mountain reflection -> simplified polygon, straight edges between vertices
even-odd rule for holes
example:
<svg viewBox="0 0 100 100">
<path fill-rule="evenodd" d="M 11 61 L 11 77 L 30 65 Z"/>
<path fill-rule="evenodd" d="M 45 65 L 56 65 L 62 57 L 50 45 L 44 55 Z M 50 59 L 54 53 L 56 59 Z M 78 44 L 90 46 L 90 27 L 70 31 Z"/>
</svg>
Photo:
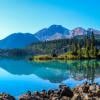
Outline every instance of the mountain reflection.
<svg viewBox="0 0 100 100">
<path fill-rule="evenodd" d="M 96 77 L 100 77 L 100 61 L 98 60 L 86 60 L 82 61 L 78 60 L 76 61 L 72 61 L 68 60 L 70 61 L 61 62 L 57 61 L 47 62 L 31 62 L 24 60 L 5 59 L 0 59 L 0 67 L 13 75 L 28 75 L 33 74 L 39 77 L 44 80 L 48 80 L 53 83 L 60 83 L 65 80 L 69 78 L 74 78 L 76 80 L 80 80 L 87 79 L 92 82 L 93 82 Z"/>
</svg>

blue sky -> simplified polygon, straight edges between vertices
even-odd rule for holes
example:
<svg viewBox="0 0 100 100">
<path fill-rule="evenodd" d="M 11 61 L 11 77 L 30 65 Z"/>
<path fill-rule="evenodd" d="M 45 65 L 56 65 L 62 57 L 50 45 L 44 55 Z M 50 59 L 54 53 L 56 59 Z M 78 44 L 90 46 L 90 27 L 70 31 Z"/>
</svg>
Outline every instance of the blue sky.
<svg viewBox="0 0 100 100">
<path fill-rule="evenodd" d="M 29 32 L 34 33 L 41 29 L 45 27 L 48 27 L 53 24 L 59 24 L 70 29 L 72 29 L 79 26 L 85 28 L 91 27 L 93 28 L 100 29 L 100 0 L 0 0 L 0 39 L 2 39 L 12 33 L 19 32 Z"/>
</svg>

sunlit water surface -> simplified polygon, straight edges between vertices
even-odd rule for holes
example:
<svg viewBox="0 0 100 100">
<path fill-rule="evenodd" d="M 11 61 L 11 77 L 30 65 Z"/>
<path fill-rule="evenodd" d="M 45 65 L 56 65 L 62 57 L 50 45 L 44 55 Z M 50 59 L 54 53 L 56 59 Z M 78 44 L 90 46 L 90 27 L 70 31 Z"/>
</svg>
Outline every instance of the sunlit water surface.
<svg viewBox="0 0 100 100">
<path fill-rule="evenodd" d="M 40 62 L 32 62 L 25 60 L 19 59 L 21 60 L 15 59 L 7 59 L 4 58 L 0 59 L 0 92 L 5 92 L 10 94 L 16 97 L 24 93 L 28 90 L 35 91 L 40 91 L 43 89 L 47 89 L 45 90 L 52 89 L 52 88 L 55 89 L 59 86 L 59 84 L 63 83 L 71 87 L 72 88 L 80 84 L 81 84 L 87 80 L 90 82 L 98 82 L 100 85 L 100 61 L 98 60 L 90 60 L 78 61 L 80 60 L 72 61 L 58 61 Z"/>
</svg>

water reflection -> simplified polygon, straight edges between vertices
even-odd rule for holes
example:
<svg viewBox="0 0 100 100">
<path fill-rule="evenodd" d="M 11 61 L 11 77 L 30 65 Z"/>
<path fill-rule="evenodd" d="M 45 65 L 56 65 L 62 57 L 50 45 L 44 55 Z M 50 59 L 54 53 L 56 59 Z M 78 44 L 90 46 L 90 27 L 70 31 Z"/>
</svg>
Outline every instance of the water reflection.
<svg viewBox="0 0 100 100">
<path fill-rule="evenodd" d="M 11 59 L 0 59 L 0 92 L 6 92 L 11 94 L 15 96 L 20 96 L 18 95 L 22 94 L 28 90 L 34 91 L 38 90 L 47 89 L 56 88 L 58 87 L 60 83 L 64 83 L 71 87 L 75 87 L 78 84 L 82 84 L 87 79 L 92 82 L 95 80 L 96 81 L 100 83 L 100 62 L 96 60 L 86 61 L 69 61 L 61 62 L 57 61 L 47 62 L 40 62 L 42 63 L 36 62 L 30 62 L 25 60 Z"/>
<path fill-rule="evenodd" d="M 74 61 L 73 63 L 73 60 L 70 64 L 70 66 L 74 66 L 69 68 L 71 68 L 70 71 L 74 79 L 76 79 L 81 80 L 85 78 L 90 81 L 93 82 L 96 77 L 100 77 L 100 61 L 98 60 L 86 60 L 82 61 Z"/>
<path fill-rule="evenodd" d="M 20 75 L 18 76 L 25 75 L 29 75 L 33 74 L 39 77 L 44 80 L 48 80 L 53 83 L 60 83 L 65 80 L 70 78 L 74 78 L 76 80 L 80 80 L 87 79 L 92 82 L 93 82 L 96 77 L 100 77 L 100 61 L 98 60 L 89 60 L 79 61 L 81 60 L 73 61 L 68 61 L 70 60 L 63 62 L 56 61 L 48 62 L 40 62 L 42 63 L 36 62 L 30 62 L 25 60 L 21 60 L 5 59 L 0 59 L 0 68 L 4 69 L 5 70 L 13 75 Z"/>
</svg>

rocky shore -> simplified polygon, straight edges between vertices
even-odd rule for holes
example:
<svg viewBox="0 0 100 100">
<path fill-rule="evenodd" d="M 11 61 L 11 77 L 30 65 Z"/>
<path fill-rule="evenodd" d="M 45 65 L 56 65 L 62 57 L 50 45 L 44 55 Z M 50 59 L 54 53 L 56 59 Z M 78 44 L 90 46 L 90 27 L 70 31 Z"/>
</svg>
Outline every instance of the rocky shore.
<svg viewBox="0 0 100 100">
<path fill-rule="evenodd" d="M 62 84 L 62 85 L 59 86 L 59 88 L 54 90 L 55 89 L 47 90 L 49 91 L 43 90 L 41 92 L 35 91 L 36 92 L 26 91 L 28 92 L 22 95 L 17 99 L 22 100 L 100 100 L 100 84 L 96 84 L 96 83 L 91 84 L 87 82 L 85 82 L 85 83 L 72 89 L 71 89 L 67 86 Z M 0 95 L 0 100 L 16 100 L 14 97 L 8 94 L 4 93 L 3 93 L 1 94 Z"/>
<path fill-rule="evenodd" d="M 16 100 L 14 97 L 6 93 L 0 93 L 0 100 Z"/>
<path fill-rule="evenodd" d="M 29 91 L 25 94 L 20 97 L 19 96 L 19 100 L 100 100 L 100 85 L 95 83 L 91 84 L 87 82 L 85 82 L 85 83 L 81 85 L 76 87 L 73 89 L 71 89 L 65 85 L 61 85 L 60 84 L 59 89 L 53 90 L 47 90 L 49 91 L 44 90 L 40 92 L 36 91 L 37 92 L 32 93 Z"/>
</svg>

